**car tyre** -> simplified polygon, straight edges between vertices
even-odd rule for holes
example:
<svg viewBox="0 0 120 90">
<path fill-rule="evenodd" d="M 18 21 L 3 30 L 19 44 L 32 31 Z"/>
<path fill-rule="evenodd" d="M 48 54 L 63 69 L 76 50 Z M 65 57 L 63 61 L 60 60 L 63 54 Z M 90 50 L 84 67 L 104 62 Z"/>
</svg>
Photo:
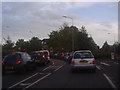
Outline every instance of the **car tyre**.
<svg viewBox="0 0 120 90">
<path fill-rule="evenodd" d="M 6 74 L 5 71 L 2 71 L 2 74 L 5 75 Z"/>
<path fill-rule="evenodd" d="M 71 69 L 71 72 L 74 73 L 77 71 L 75 69 Z"/>
<path fill-rule="evenodd" d="M 24 66 L 19 72 L 22 74 L 24 74 L 27 70 Z"/>
<path fill-rule="evenodd" d="M 96 73 L 96 69 L 92 69 L 92 72 L 95 73 Z"/>
</svg>

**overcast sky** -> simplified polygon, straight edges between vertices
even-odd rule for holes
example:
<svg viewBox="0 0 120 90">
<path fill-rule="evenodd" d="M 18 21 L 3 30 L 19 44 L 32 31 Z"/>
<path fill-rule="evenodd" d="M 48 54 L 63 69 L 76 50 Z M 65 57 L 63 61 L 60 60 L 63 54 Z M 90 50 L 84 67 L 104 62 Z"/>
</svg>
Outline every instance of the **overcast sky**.
<svg viewBox="0 0 120 90">
<path fill-rule="evenodd" d="M 28 40 L 32 37 L 35 36 L 39 37 L 40 39 L 47 38 L 48 38 L 48 34 L 54 30 L 58 30 L 62 25 L 65 22 L 69 24 L 67 25 L 72 25 L 72 20 L 68 18 L 64 18 L 61 16 L 65 15 L 69 17 L 73 18 L 73 25 L 77 26 L 79 29 L 82 25 L 85 26 L 88 33 L 91 34 L 94 40 L 97 45 L 102 46 L 105 41 L 107 40 L 110 45 L 114 43 L 114 38 L 116 42 L 117 40 L 118 42 L 118 3 L 116 2 L 43 2 L 3 2 L 2 5 L 2 29 L 3 37 L 5 38 L 9 35 L 12 40 L 15 41 L 19 39 L 23 39 Z M 115 39 L 114 37 L 115 35 Z"/>
</svg>

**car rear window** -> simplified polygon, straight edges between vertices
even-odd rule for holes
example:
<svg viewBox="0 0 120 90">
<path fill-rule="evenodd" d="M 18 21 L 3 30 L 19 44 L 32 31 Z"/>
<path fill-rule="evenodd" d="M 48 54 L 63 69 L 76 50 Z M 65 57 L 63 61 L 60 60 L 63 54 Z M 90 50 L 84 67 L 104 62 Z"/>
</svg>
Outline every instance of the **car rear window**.
<svg viewBox="0 0 120 90">
<path fill-rule="evenodd" d="M 19 60 L 21 60 L 21 55 L 17 53 L 13 54 L 8 54 L 6 57 L 5 55 L 4 62 L 9 62 L 14 63 L 18 61 Z"/>
<path fill-rule="evenodd" d="M 74 55 L 75 60 L 76 59 L 83 58 L 93 58 L 94 57 L 91 52 L 76 52 Z"/>
<path fill-rule="evenodd" d="M 41 54 L 38 53 L 32 53 L 31 56 L 37 56 Z"/>
<path fill-rule="evenodd" d="M 48 52 L 40 52 L 40 55 L 48 55 Z"/>
</svg>

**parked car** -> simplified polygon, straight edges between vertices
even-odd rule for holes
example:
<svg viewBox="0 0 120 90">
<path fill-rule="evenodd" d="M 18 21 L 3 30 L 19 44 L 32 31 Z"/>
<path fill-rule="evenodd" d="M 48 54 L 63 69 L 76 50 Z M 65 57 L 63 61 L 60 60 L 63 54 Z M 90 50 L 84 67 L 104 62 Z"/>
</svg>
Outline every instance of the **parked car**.
<svg viewBox="0 0 120 90">
<path fill-rule="evenodd" d="M 81 50 L 79 51 L 75 51 L 72 58 L 71 65 L 71 70 L 74 71 L 77 69 L 80 69 L 78 70 L 83 69 L 92 69 L 95 73 L 96 69 L 96 61 L 91 51 L 87 50 Z"/>
<path fill-rule="evenodd" d="M 33 60 L 37 63 L 35 64 L 41 65 L 45 65 L 49 63 L 50 61 L 50 54 L 48 50 L 42 50 L 38 51 L 33 51 L 31 54 L 32 61 Z"/>
<path fill-rule="evenodd" d="M 23 73 L 27 70 L 31 70 L 36 69 L 36 66 L 34 61 L 32 60 L 31 59 L 30 55 L 28 53 L 24 52 L 14 52 L 16 53 L 12 53 L 5 56 L 2 62 L 2 70 L 3 74 L 7 71 L 14 71 Z"/>
</svg>

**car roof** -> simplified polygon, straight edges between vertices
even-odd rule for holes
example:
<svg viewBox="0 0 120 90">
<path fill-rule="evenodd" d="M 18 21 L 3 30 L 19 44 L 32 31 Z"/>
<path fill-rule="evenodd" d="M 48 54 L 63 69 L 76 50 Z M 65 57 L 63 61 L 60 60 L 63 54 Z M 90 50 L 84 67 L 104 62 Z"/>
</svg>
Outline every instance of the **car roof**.
<svg viewBox="0 0 120 90">
<path fill-rule="evenodd" d="M 77 52 L 92 52 L 89 50 L 80 50 L 78 51 L 74 51 Z"/>
<path fill-rule="evenodd" d="M 27 53 L 25 52 L 13 52 L 16 53 L 20 53 L 18 54 Z"/>
<path fill-rule="evenodd" d="M 50 52 L 47 50 L 40 50 L 40 52 Z"/>
</svg>

